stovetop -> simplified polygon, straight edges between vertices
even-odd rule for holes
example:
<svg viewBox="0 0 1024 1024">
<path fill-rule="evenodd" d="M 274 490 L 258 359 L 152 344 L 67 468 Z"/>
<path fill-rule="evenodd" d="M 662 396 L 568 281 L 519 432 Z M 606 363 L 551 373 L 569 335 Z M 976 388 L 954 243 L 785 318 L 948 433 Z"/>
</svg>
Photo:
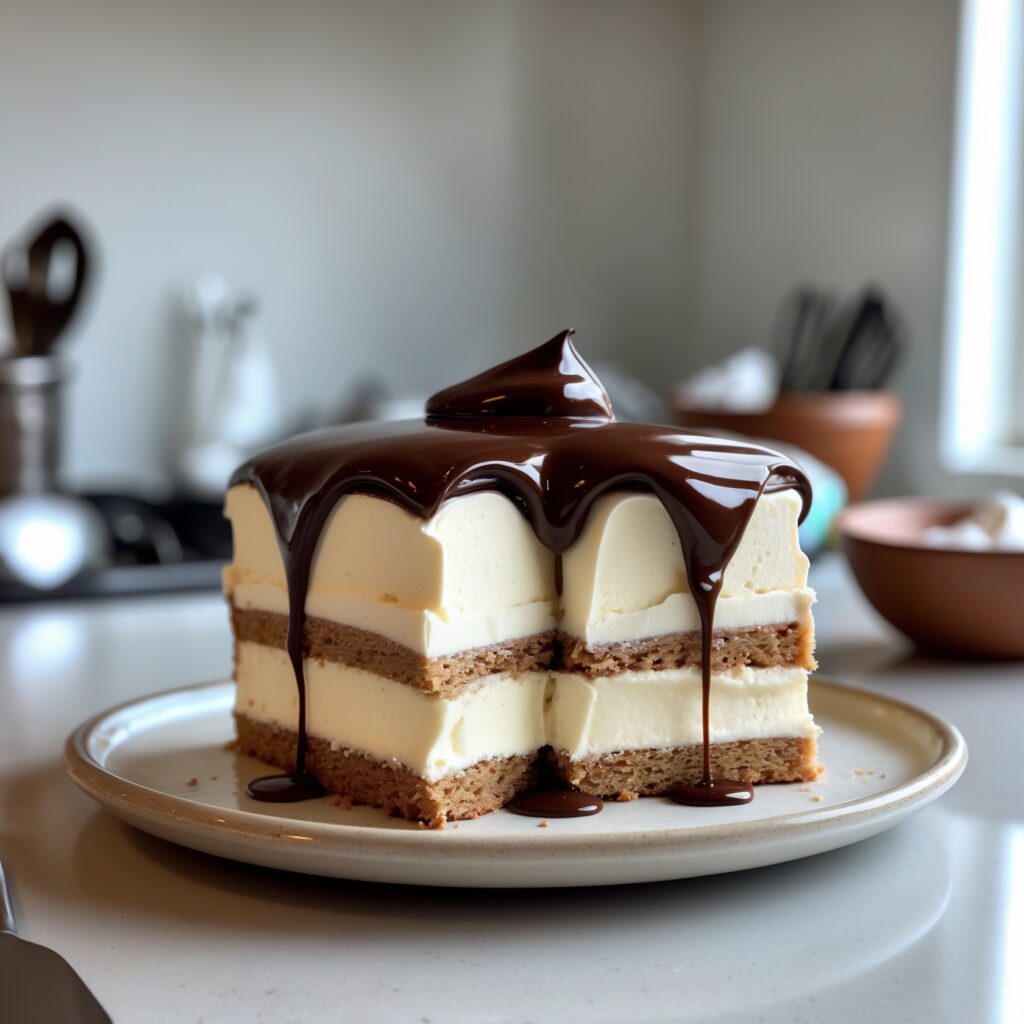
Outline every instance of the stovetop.
<svg viewBox="0 0 1024 1024">
<path fill-rule="evenodd" d="M 61 586 L 50 590 L 38 590 L 16 581 L 0 578 L 0 602 L 61 599 L 156 593 L 217 588 L 220 584 L 221 570 L 231 556 L 231 532 L 229 522 L 222 516 L 222 503 L 189 498 L 179 498 L 158 502 L 123 494 L 97 493 L 80 495 L 97 510 L 106 525 L 109 543 L 109 560 L 104 564 L 86 569 Z"/>
</svg>

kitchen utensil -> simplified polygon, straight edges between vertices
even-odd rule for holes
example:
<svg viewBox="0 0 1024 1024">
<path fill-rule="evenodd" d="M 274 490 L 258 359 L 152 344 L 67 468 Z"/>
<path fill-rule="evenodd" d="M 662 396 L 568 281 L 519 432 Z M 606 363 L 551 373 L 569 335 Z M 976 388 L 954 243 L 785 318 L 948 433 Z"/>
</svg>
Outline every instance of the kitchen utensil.
<svg viewBox="0 0 1024 1024">
<path fill-rule="evenodd" d="M 925 498 L 905 498 L 870 502 L 848 508 L 838 520 L 841 543 L 859 585 L 875 609 L 895 627 L 924 647 L 963 655 L 996 658 L 1024 658 L 1024 551 L 960 550 L 935 547 L 925 543 L 922 535 L 929 527 L 948 525 L 966 516 L 976 503 Z"/>
<path fill-rule="evenodd" d="M 782 365 L 781 391 L 874 390 L 882 388 L 889 379 L 905 345 L 905 333 L 900 319 L 878 288 L 868 288 L 856 301 L 837 311 L 835 301 L 828 293 L 810 286 L 802 286 L 784 303 L 774 346 L 780 354 Z"/>
<path fill-rule="evenodd" d="M 62 216 L 50 220 L 26 245 L 10 244 L 0 257 L 0 269 L 9 297 L 15 347 L 13 356 L 0 359 L 0 575 L 43 590 L 61 585 L 82 569 L 97 562 L 106 551 L 105 531 L 96 510 L 74 497 L 57 493 L 61 415 L 61 390 L 67 376 L 64 361 L 51 351 L 77 309 L 87 281 L 89 262 L 86 246 L 79 232 Z"/>
<path fill-rule="evenodd" d="M 48 354 L 76 311 L 87 280 L 89 263 L 85 244 L 77 230 L 63 217 L 57 217 L 46 224 L 25 248 L 13 243 L 4 252 L 2 258 L 2 274 L 9 298 L 15 339 L 15 354 L 19 356 L 40 356 Z M 61 260 L 61 253 L 74 255 L 69 274 L 67 264 Z"/>
<path fill-rule="evenodd" d="M 0 359 L 0 580 L 11 579 L 33 588 L 47 590 L 61 585 L 82 569 L 100 563 L 107 552 L 107 535 L 102 519 L 94 508 L 75 496 L 59 494 L 57 475 L 59 459 L 61 388 L 65 378 L 65 367 L 59 355 L 38 355 Z"/>
<path fill-rule="evenodd" d="M 809 286 L 799 289 L 784 303 L 776 347 L 782 354 L 782 372 L 780 387 L 782 391 L 812 390 L 822 385 L 817 381 L 822 344 L 833 315 L 834 299 L 826 293 Z"/>
<path fill-rule="evenodd" d="M 271 350 L 254 325 L 259 306 L 253 296 L 230 290 L 222 277 L 210 273 L 198 281 L 190 308 L 192 331 L 188 340 L 186 384 L 179 407 L 181 416 L 178 451 L 175 456 L 177 477 L 186 490 L 194 495 L 220 496 L 233 469 L 252 452 L 280 438 L 282 426 L 280 386 Z"/>
<path fill-rule="evenodd" d="M 844 339 L 839 347 L 831 378 L 828 384 L 829 390 L 878 389 L 888 379 L 898 359 L 902 345 L 901 332 L 887 308 L 884 298 L 878 292 L 869 290 L 851 315 Z"/>
<path fill-rule="evenodd" d="M 49 1021 L 64 1024 L 110 1024 L 110 1017 L 68 963 L 57 953 L 43 946 L 24 940 L 18 936 L 10 893 L 0 863 L 0 1019 L 6 1024 L 44 1024 Z"/>
<path fill-rule="evenodd" d="M 38 493 L 55 490 L 59 461 L 62 387 L 66 379 L 66 366 L 59 355 L 7 358 L 0 358 L 0 496 L 22 493 Z"/>
</svg>

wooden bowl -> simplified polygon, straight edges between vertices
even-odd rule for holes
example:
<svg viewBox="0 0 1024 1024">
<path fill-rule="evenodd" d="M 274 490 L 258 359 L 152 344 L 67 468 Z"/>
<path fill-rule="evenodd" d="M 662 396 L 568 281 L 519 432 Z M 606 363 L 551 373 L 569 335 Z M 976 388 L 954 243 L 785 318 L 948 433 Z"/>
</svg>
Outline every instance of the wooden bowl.
<svg viewBox="0 0 1024 1024">
<path fill-rule="evenodd" d="M 793 444 L 812 454 L 839 472 L 847 486 L 850 501 L 859 501 L 868 493 L 881 467 L 902 416 L 902 405 L 898 394 L 886 391 L 839 391 L 835 392 L 783 392 L 771 409 L 760 413 L 737 413 L 699 409 L 681 402 L 676 403 L 677 420 L 684 426 L 704 431 L 725 431 Z"/>
<path fill-rule="evenodd" d="M 951 550 L 926 546 L 920 541 L 924 530 L 934 525 L 948 525 L 969 513 L 976 503 L 909 498 L 870 502 L 845 509 L 838 521 L 842 547 L 864 594 L 882 616 L 921 646 L 973 657 L 1024 659 L 1024 552 Z"/>
</svg>

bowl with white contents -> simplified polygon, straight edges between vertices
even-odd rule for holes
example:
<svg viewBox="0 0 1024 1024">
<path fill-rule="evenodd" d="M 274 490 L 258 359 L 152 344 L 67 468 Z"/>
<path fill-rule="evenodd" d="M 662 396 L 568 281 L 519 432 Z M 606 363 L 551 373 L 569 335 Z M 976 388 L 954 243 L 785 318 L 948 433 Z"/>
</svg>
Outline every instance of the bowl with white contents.
<svg viewBox="0 0 1024 1024">
<path fill-rule="evenodd" d="M 906 498 L 867 502 L 846 508 L 837 522 L 842 546 L 857 580 L 867 599 L 885 619 L 921 646 L 962 656 L 1024 659 L 1024 499 L 1014 494 L 1000 494 L 974 501 Z"/>
</svg>

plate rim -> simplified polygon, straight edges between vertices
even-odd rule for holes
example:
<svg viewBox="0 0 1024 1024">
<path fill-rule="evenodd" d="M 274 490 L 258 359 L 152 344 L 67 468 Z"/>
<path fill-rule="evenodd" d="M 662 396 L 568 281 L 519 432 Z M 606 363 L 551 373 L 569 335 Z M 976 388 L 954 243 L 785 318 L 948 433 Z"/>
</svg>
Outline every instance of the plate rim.
<svg viewBox="0 0 1024 1024">
<path fill-rule="evenodd" d="M 420 852 L 452 856 L 512 853 L 521 858 L 544 857 L 554 851 L 578 851 L 582 844 L 600 848 L 602 854 L 612 854 L 642 844 L 646 853 L 655 854 L 685 848 L 707 848 L 751 841 L 780 841 L 826 829 L 855 826 L 865 820 L 909 810 L 940 796 L 958 780 L 968 763 L 967 743 L 958 729 L 937 713 L 883 693 L 844 683 L 823 675 L 813 675 L 809 683 L 855 699 L 876 701 L 926 721 L 942 742 L 933 764 L 912 778 L 884 790 L 832 806 L 816 807 L 749 821 L 737 821 L 693 827 L 638 829 L 594 833 L 589 831 L 493 835 L 448 829 L 391 829 L 340 822 L 321 822 L 219 807 L 125 779 L 101 765 L 88 751 L 89 738 L 108 720 L 136 706 L 167 698 L 234 685 L 228 678 L 190 684 L 132 698 L 90 716 L 70 733 L 64 745 L 64 768 L 77 787 L 104 807 L 159 821 L 171 822 L 208 835 L 224 837 L 232 834 L 247 841 L 296 848 L 344 848 L 347 854 L 358 858 Z"/>
</svg>

